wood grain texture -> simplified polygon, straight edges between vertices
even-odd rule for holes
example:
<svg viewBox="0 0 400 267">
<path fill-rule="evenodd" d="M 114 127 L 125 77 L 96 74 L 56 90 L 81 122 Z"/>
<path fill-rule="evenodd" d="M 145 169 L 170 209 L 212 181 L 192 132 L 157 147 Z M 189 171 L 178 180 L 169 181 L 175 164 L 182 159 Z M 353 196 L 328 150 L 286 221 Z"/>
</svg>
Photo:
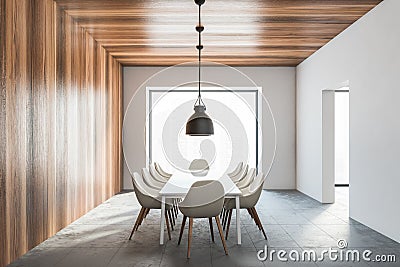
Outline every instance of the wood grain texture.
<svg viewBox="0 0 400 267">
<path fill-rule="evenodd" d="M 7 158 L 5 152 L 7 148 L 6 143 L 6 135 L 4 131 L 6 128 L 6 72 L 5 66 L 6 62 L 6 43 L 5 38 L 0 38 L 0 132 L 1 130 L 0 137 L 0 252 L 0 266 L 4 266 L 9 261 L 8 254 L 7 238 L 6 209 L 7 204 L 6 191 L 6 176 L 7 178 L 6 169 L 6 162 Z M 5 34 L 6 30 L 5 7 L 6 0 L 0 0 L 0 32 Z"/>
<path fill-rule="evenodd" d="M 296 66 L 378 4 L 382 0 L 282 0 L 278 1 L 252 0 L 232 1 L 228 3 L 224 0 L 208 0 L 202 7 L 202 19 L 205 29 L 202 35 L 204 45 L 203 60 L 238 66 Z M 196 60 L 196 50 L 197 36 L 194 28 L 197 23 L 197 7 L 193 1 L 169 0 L 142 0 L 138 1 L 124 0 L 113 1 L 105 0 L 57 0 L 58 5 L 62 8 L 101 45 L 115 58 L 125 65 L 150 65 L 167 66 Z"/>
<path fill-rule="evenodd" d="M 4 266 L 20 256 L 116 193 L 120 191 L 121 167 L 121 65 L 72 18 L 52 0 L 0 0 L 0 28 L 5 38 L 0 38 L 0 127 L 1 131 L 0 140 L 0 266 Z"/>
</svg>

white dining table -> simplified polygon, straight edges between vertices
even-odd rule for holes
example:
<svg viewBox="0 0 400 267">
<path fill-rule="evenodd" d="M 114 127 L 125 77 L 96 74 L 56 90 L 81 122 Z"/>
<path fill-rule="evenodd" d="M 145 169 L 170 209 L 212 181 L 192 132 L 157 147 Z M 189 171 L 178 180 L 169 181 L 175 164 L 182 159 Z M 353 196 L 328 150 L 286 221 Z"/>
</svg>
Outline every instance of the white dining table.
<svg viewBox="0 0 400 267">
<path fill-rule="evenodd" d="M 220 181 L 224 188 L 225 194 L 225 198 L 235 198 L 236 210 L 236 222 L 237 240 L 237 244 L 240 245 L 241 243 L 240 213 L 240 197 L 242 194 L 241 190 L 235 185 L 228 175 L 224 174 L 217 180 L 214 175 L 208 175 L 200 177 L 198 176 L 194 176 L 190 173 L 182 172 L 177 172 L 172 175 L 164 186 L 159 193 L 162 199 L 160 227 L 160 245 L 164 244 L 164 234 L 165 212 L 165 207 L 166 199 L 184 198 L 188 192 L 193 183 L 197 181 L 204 180 L 216 180 Z"/>
</svg>

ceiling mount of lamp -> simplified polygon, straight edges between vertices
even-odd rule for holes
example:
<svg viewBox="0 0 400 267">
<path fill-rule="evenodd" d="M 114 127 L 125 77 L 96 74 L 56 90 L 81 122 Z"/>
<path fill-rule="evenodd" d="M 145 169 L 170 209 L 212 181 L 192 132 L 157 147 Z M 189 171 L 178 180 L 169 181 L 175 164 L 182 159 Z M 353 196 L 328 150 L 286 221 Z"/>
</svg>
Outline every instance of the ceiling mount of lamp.
<svg viewBox="0 0 400 267">
<path fill-rule="evenodd" d="M 201 41 L 201 34 L 204 30 L 204 26 L 201 23 L 201 7 L 205 2 L 205 0 L 195 0 L 194 2 L 198 5 L 199 9 L 198 10 L 198 14 L 199 20 L 198 24 L 195 28 L 198 33 L 198 45 L 195 47 L 198 51 L 198 96 L 196 101 L 194 105 L 194 113 L 188 120 L 186 124 L 186 134 L 193 136 L 208 136 L 214 134 L 214 130 L 213 123 L 209 116 L 206 113 L 206 107 L 201 97 L 201 51 L 203 48 Z"/>
</svg>

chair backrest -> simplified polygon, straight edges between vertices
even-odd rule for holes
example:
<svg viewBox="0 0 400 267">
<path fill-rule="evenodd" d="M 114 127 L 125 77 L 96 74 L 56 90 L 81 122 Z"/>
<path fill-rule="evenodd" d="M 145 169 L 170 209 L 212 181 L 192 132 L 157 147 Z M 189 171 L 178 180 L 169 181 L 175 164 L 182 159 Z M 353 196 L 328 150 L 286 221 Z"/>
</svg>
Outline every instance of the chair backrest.
<svg viewBox="0 0 400 267">
<path fill-rule="evenodd" d="M 147 168 L 143 168 L 142 171 L 142 176 L 144 181 L 148 186 L 159 190 L 164 187 L 165 183 L 162 183 L 157 181 L 152 177 Z"/>
<path fill-rule="evenodd" d="M 219 181 L 215 180 L 206 180 L 202 181 L 197 181 L 192 185 L 183 201 L 179 203 L 179 207 L 181 211 L 185 216 L 195 218 L 208 218 L 217 216 L 221 211 L 223 206 L 224 198 L 225 193 L 223 185 Z"/>
<path fill-rule="evenodd" d="M 160 175 L 165 177 L 167 178 L 169 178 L 173 175 L 166 172 L 161 168 L 160 164 L 159 164 L 156 162 L 154 162 L 154 164 L 155 168 Z"/>
<path fill-rule="evenodd" d="M 263 173 L 259 173 L 250 185 L 249 188 L 249 192 L 251 193 L 256 191 L 257 190 L 262 189 L 262 187 L 265 181 L 266 177 Z"/>
<path fill-rule="evenodd" d="M 153 189 L 148 187 L 144 182 L 142 176 L 135 172 L 131 178 L 132 178 L 132 182 L 136 196 L 138 200 L 142 207 L 149 208 L 160 208 L 161 206 L 161 202 L 155 198 L 159 197 L 158 196 L 158 192 Z"/>
<path fill-rule="evenodd" d="M 240 197 L 240 204 L 241 208 L 249 208 L 254 207 L 257 203 L 260 197 L 263 187 L 264 182 L 266 177 L 263 173 L 259 173 L 252 183 L 249 188 L 248 194 L 244 195 L 245 196 Z"/>
<path fill-rule="evenodd" d="M 243 167 L 244 162 L 243 164 L 243 162 L 239 162 L 239 163 L 235 169 L 231 172 L 227 174 L 228 176 L 233 177 L 231 176 L 236 176 L 241 170 Z"/>
<path fill-rule="evenodd" d="M 204 159 L 196 159 L 192 161 L 189 167 L 190 172 L 195 176 L 205 176 L 208 174 L 209 168 L 208 162 Z"/>
<path fill-rule="evenodd" d="M 154 165 L 155 164 L 151 164 L 149 167 L 149 171 L 151 176 L 157 181 L 162 183 L 166 183 L 168 180 L 167 178 L 158 173 Z"/>
<path fill-rule="evenodd" d="M 137 189 L 144 194 L 149 195 L 154 197 L 158 197 L 159 195 L 159 190 L 156 189 L 151 187 L 147 184 L 145 182 L 142 175 L 139 174 L 135 172 L 133 177 L 132 178 L 133 183 L 135 191 Z M 136 177 L 135 173 L 138 174 Z"/>
<path fill-rule="evenodd" d="M 233 182 L 236 183 L 238 182 L 245 177 L 248 171 L 248 167 L 249 167 L 247 163 L 240 171 L 237 175 L 233 176 L 230 177 Z"/>
<path fill-rule="evenodd" d="M 241 189 L 248 187 L 253 181 L 256 173 L 256 169 L 255 168 L 251 168 L 247 173 L 244 178 L 243 177 L 240 181 L 236 183 L 236 186 Z"/>
</svg>

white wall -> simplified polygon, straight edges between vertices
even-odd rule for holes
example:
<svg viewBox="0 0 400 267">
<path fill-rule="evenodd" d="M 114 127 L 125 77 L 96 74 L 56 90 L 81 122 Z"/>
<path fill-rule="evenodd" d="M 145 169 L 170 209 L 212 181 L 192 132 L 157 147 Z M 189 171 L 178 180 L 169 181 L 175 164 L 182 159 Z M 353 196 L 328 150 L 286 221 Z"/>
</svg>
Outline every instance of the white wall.
<svg viewBox="0 0 400 267">
<path fill-rule="evenodd" d="M 277 148 L 276 159 L 266 184 L 267 189 L 296 189 L 295 178 L 295 68 L 244 67 L 240 67 L 239 70 L 247 75 L 259 86 L 263 88 L 263 93 L 269 101 L 276 120 L 277 132 Z M 132 171 L 139 171 L 146 165 L 145 141 L 145 127 L 146 107 L 145 90 L 146 86 L 156 87 L 161 86 L 175 86 L 188 80 L 197 81 L 197 71 L 190 67 L 183 67 L 171 69 L 154 77 L 150 81 L 146 80 L 165 68 L 153 67 L 124 67 L 124 82 L 123 90 L 124 96 L 124 110 L 126 110 L 131 97 L 135 94 L 129 113 L 135 114 L 125 123 L 124 127 L 128 127 L 129 136 L 124 136 L 124 151 L 127 156 Z M 219 67 L 207 67 L 202 70 L 204 79 L 228 86 L 237 87 L 254 86 L 244 77 L 231 69 Z M 267 107 L 263 103 L 263 172 L 265 172 L 273 153 L 273 143 L 272 128 L 269 119 Z M 124 189 L 132 188 L 128 169 L 124 165 Z"/>
<path fill-rule="evenodd" d="M 321 90 L 334 87 L 349 79 L 350 95 L 350 216 L 364 224 L 400 242 L 400 214 L 399 210 L 400 196 L 400 170 L 399 166 L 400 152 L 400 13 L 400 0 L 385 0 L 370 12 L 297 67 L 297 189 L 318 200 L 322 200 L 321 155 Z"/>
</svg>

